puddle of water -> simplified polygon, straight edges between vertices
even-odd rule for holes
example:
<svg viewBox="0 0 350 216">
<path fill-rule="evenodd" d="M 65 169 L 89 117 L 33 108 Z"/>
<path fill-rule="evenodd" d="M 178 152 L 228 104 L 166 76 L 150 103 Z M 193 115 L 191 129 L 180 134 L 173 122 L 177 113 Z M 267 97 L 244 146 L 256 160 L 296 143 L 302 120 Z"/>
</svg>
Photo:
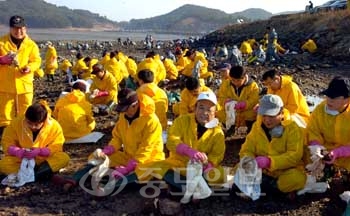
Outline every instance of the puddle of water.
<svg viewBox="0 0 350 216">
<path fill-rule="evenodd" d="M 309 105 L 309 108 L 310 112 L 314 112 L 313 111 L 317 105 L 321 103 L 324 99 L 324 98 L 319 96 L 313 95 L 308 95 L 307 94 L 306 99 Z"/>
</svg>

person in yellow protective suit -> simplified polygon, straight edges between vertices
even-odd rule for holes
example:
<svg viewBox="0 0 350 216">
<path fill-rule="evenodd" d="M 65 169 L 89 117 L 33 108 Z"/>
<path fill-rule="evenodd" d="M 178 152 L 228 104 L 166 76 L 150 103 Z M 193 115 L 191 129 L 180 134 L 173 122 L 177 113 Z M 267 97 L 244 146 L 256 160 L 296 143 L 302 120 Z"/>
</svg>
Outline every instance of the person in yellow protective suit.
<svg viewBox="0 0 350 216">
<path fill-rule="evenodd" d="M 107 52 L 107 50 L 104 50 L 102 54 L 102 59 L 98 62 L 101 64 L 105 67 L 106 67 L 106 63 L 110 60 L 110 54 L 111 53 Z"/>
<path fill-rule="evenodd" d="M 93 70 L 91 74 L 94 74 L 95 76 L 92 83 L 90 87 L 90 92 L 89 96 L 91 104 L 98 104 L 111 105 L 109 104 L 117 101 L 118 84 L 115 78 L 112 74 L 105 70 L 101 64 L 98 63 L 93 66 Z"/>
<path fill-rule="evenodd" d="M 141 175 L 143 175 L 142 171 L 136 173 L 137 176 L 132 172 L 140 166 L 157 161 L 164 160 L 165 156 L 163 152 L 162 132 L 162 128 L 158 118 L 155 114 L 155 107 L 154 102 L 151 98 L 144 94 L 138 94 L 134 91 L 130 89 L 123 89 L 118 92 L 118 103 L 116 110 L 121 113 L 112 132 L 112 139 L 107 146 L 103 148 L 101 155 L 108 155 L 110 162 L 109 167 L 114 168 L 114 170 L 111 175 L 119 180 L 124 175 L 128 182 L 135 181 Z M 89 165 L 78 171 L 70 178 L 66 178 L 63 180 L 57 181 L 66 185 L 66 187 L 76 186 L 79 181 L 94 165 L 87 164 Z M 122 183 L 118 181 L 115 186 L 117 187 Z"/>
<path fill-rule="evenodd" d="M 34 72 L 34 77 L 39 78 L 40 78 L 44 77 L 45 73 L 44 73 L 43 69 L 40 68 L 38 69 Z"/>
<path fill-rule="evenodd" d="M 185 182 L 178 175 L 178 174 L 186 176 L 187 168 L 186 170 L 187 165 L 190 160 L 199 162 L 203 164 L 203 170 L 204 176 L 209 183 L 223 183 L 224 179 L 224 171 L 221 165 L 225 151 L 225 143 L 224 134 L 218 121 L 215 116 L 217 101 L 215 94 L 212 92 L 203 92 L 198 95 L 195 112 L 190 114 L 183 115 L 175 119 L 173 125 L 169 128 L 167 146 L 171 155 L 163 161 L 155 162 L 147 166 L 140 166 L 136 172 L 141 172 L 145 175 L 139 175 L 139 180 L 146 180 L 152 177 L 165 180 L 169 184 L 179 189 L 183 187 Z"/>
<path fill-rule="evenodd" d="M 181 49 L 177 49 L 179 50 L 176 50 L 175 55 L 177 60 L 175 64 L 178 72 L 179 72 L 181 75 L 183 71 L 186 66 L 186 65 L 190 63 L 190 60 L 186 57 L 184 55 Z"/>
<path fill-rule="evenodd" d="M 73 91 L 65 95 L 57 100 L 53 113 L 53 117 L 59 122 L 62 128 L 64 136 L 67 141 L 85 136 L 95 129 L 96 123 L 92 111 L 92 106 L 86 98 L 85 91 L 86 93 L 86 84 L 80 81 L 76 81 L 72 87 Z"/>
<path fill-rule="evenodd" d="M 45 44 L 47 44 L 47 51 L 45 57 L 45 73 L 47 77 L 47 81 L 49 81 L 53 82 L 54 80 L 54 75 L 58 67 L 57 57 L 57 52 L 51 41 L 49 41 Z"/>
<path fill-rule="evenodd" d="M 166 70 L 163 63 L 160 59 L 160 56 L 153 51 L 151 51 L 146 54 L 146 58 L 138 64 L 137 71 L 137 73 L 142 70 L 147 69 L 148 69 L 154 72 L 154 78 L 155 76 L 154 82 L 157 84 L 166 78 Z"/>
<path fill-rule="evenodd" d="M 89 71 L 89 67 L 85 64 L 83 55 L 81 53 L 77 53 L 76 56 L 77 61 L 75 63 L 73 66 L 72 71 L 73 80 L 75 81 L 76 80 L 79 78 L 81 78 L 80 76 L 86 72 Z"/>
<path fill-rule="evenodd" d="M 72 65 L 70 61 L 68 59 L 64 59 L 59 66 L 62 73 L 67 75 L 67 81 L 68 83 L 72 83 L 73 81 L 72 73 L 71 68 L 72 70 Z"/>
<path fill-rule="evenodd" d="M 0 83 L 3 83 L 0 86 L 0 134 L 5 126 L 9 125 L 12 119 L 25 113 L 26 109 L 32 104 L 33 96 L 33 82 L 34 72 L 40 68 L 41 62 L 40 54 L 38 46 L 35 43 L 27 34 L 27 28 L 25 24 L 24 18 L 16 15 L 11 17 L 9 23 L 10 29 L 10 33 L 5 35 L 0 38 Z"/>
<path fill-rule="evenodd" d="M 243 55 L 247 56 L 251 55 L 253 51 L 252 48 L 251 44 L 246 40 L 244 41 L 243 41 L 240 47 L 240 50 Z"/>
<path fill-rule="evenodd" d="M 338 167 L 344 168 L 350 172 L 350 135 L 349 131 L 350 109 L 350 81 L 348 78 L 340 77 L 334 77 L 326 90 L 322 91 L 321 94 L 326 95 L 326 100 L 317 106 L 311 114 L 307 127 L 307 139 L 308 145 L 317 145 L 328 152 L 328 157 L 331 160 L 326 163 L 333 164 Z"/>
<path fill-rule="evenodd" d="M 306 182 L 306 175 L 304 171 L 302 159 L 304 141 L 302 129 L 293 121 L 284 119 L 283 108 L 283 100 L 277 95 L 266 94 L 259 101 L 258 115 L 261 116 L 254 124 L 244 143 L 243 144 L 239 153 L 240 159 L 247 156 L 255 159 L 259 168 L 261 168 L 263 172 L 262 182 L 261 186 L 263 192 L 271 192 L 276 188 L 281 192 L 285 193 L 294 192 L 303 188 Z"/>
<path fill-rule="evenodd" d="M 221 122 L 225 123 L 226 120 L 225 103 L 233 100 L 238 102 L 234 107 L 236 112 L 236 121 L 235 125 L 231 127 L 232 131 L 236 127 L 247 126 L 249 131 L 253 123 L 256 119 L 256 112 L 252 109 L 258 104 L 259 96 L 259 88 L 256 82 L 250 78 L 243 66 L 235 66 L 230 69 L 229 75 L 231 79 L 225 80 L 220 87 L 217 94 L 218 98 L 219 104 L 222 109 L 218 111 L 217 115 Z M 226 128 L 229 130 L 230 128 Z"/>
<path fill-rule="evenodd" d="M 162 61 L 166 70 L 166 78 L 169 80 L 176 80 L 178 76 L 178 72 L 177 68 L 172 60 L 168 58 L 164 58 Z"/>
<path fill-rule="evenodd" d="M 136 91 L 138 92 L 136 93 L 142 93 L 147 95 L 153 99 L 155 103 L 155 112 L 161 123 L 163 131 L 167 131 L 167 118 L 168 102 L 168 98 L 166 92 L 162 89 L 157 86 L 154 82 L 154 75 L 152 71 L 145 69 L 146 70 L 142 70 L 138 73 L 138 77 L 139 87 Z"/>
<path fill-rule="evenodd" d="M 303 42 L 302 48 L 301 46 L 302 51 L 306 52 L 313 53 L 317 51 L 317 46 L 315 42 L 313 41 L 315 40 L 309 39 L 304 43 Z"/>
<path fill-rule="evenodd" d="M 124 64 L 124 63 L 119 60 L 116 58 L 116 54 L 115 52 L 111 52 L 110 55 L 110 59 L 106 64 L 105 69 L 115 77 L 116 81 L 118 84 L 122 82 L 122 81 L 125 77 L 126 74 L 128 74 L 127 69 Z"/>
<path fill-rule="evenodd" d="M 173 113 L 176 115 L 181 115 L 191 113 L 193 113 L 195 110 L 196 99 L 201 92 L 206 92 L 212 90 L 210 88 L 204 85 L 201 86 L 199 80 L 195 78 L 191 77 L 190 77 L 186 79 L 185 83 L 185 87 L 186 88 L 181 91 L 181 98 L 180 102 L 173 105 Z"/>
<path fill-rule="evenodd" d="M 85 57 L 83 61 L 84 61 L 85 65 L 90 69 L 87 70 L 83 70 L 85 71 L 81 73 L 79 77 L 80 77 L 80 79 L 86 80 L 91 79 L 91 75 L 93 64 L 94 66 L 97 62 L 98 64 L 98 59 L 89 57 L 88 55 L 87 57 Z"/>
<path fill-rule="evenodd" d="M 310 114 L 306 99 L 302 93 L 300 89 L 297 84 L 292 81 L 292 77 L 285 75 L 279 75 L 275 69 L 267 71 L 263 73 L 262 80 L 264 85 L 268 88 L 267 91 L 268 94 L 274 94 L 279 95 L 282 99 L 284 106 L 290 113 L 293 117 L 303 120 L 305 127 L 308 121 Z"/>
<path fill-rule="evenodd" d="M 184 57 L 188 57 L 189 61 L 191 62 L 187 64 L 182 72 L 183 75 L 187 77 L 191 77 L 207 79 L 208 78 L 213 77 L 213 73 L 212 72 L 208 72 L 208 62 L 205 57 L 203 53 L 198 51 L 192 50 L 188 50 L 185 55 Z"/>
<path fill-rule="evenodd" d="M 34 170 L 35 176 L 35 180 L 49 180 L 53 174 L 68 165 L 70 158 L 63 150 L 64 137 L 61 127 L 57 121 L 50 116 L 49 108 L 41 103 L 36 103 L 30 106 L 29 106 L 24 115 L 18 117 L 13 120 L 8 127 L 5 128 L 1 142 L 5 155 L 0 161 L 0 173 L 7 175 L 18 172 L 21 165 L 22 159 L 34 159 L 36 164 Z"/>
<path fill-rule="evenodd" d="M 128 56 L 128 59 L 126 60 L 125 65 L 128 71 L 129 76 L 130 76 L 134 79 L 136 79 L 137 64 L 134 57 L 132 56 Z"/>
</svg>

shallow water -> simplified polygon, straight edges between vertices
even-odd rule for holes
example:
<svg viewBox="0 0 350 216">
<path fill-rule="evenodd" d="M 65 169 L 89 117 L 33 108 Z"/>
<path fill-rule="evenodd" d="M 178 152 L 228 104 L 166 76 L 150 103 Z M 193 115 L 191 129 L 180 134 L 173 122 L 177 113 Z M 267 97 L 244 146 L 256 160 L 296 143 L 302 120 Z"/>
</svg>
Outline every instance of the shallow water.
<svg viewBox="0 0 350 216">
<path fill-rule="evenodd" d="M 168 40 L 181 39 L 188 38 L 188 35 L 166 34 L 155 33 L 151 32 L 128 32 L 106 31 L 80 31 L 61 29 L 32 29 L 28 28 L 28 33 L 31 38 L 37 41 L 46 40 L 50 40 L 54 41 L 57 40 L 73 40 L 86 41 L 90 40 L 105 41 L 114 41 L 120 38 L 124 41 L 128 36 L 132 41 L 137 41 L 144 40 L 147 34 L 151 34 L 155 40 Z M 8 33 L 9 29 L 5 27 L 0 27 L 0 35 Z"/>
</svg>

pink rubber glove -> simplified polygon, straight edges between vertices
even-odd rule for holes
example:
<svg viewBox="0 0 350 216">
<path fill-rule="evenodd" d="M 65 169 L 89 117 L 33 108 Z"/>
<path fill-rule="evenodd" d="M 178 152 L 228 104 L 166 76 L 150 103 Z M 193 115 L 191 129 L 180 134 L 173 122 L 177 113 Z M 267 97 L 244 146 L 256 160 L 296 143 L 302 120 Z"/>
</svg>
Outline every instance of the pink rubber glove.
<svg viewBox="0 0 350 216">
<path fill-rule="evenodd" d="M 109 92 L 107 91 L 99 91 L 95 97 L 109 96 L 107 95 L 109 95 Z"/>
<path fill-rule="evenodd" d="M 31 151 L 25 151 L 24 154 L 23 158 L 32 159 L 33 159 L 40 154 L 40 148 L 35 148 L 33 149 L 29 150 Z"/>
<path fill-rule="evenodd" d="M 11 65 L 13 61 L 13 57 L 10 55 L 3 55 L 5 56 L 0 56 L 0 64 L 3 65 Z"/>
<path fill-rule="evenodd" d="M 259 168 L 264 169 L 269 168 L 271 164 L 271 159 L 269 157 L 263 156 L 259 156 L 255 158 L 256 161 Z"/>
<path fill-rule="evenodd" d="M 40 151 L 38 155 L 42 157 L 48 157 L 51 153 L 50 149 L 46 147 L 42 148 L 40 148 Z"/>
<path fill-rule="evenodd" d="M 176 151 L 178 154 L 187 156 L 192 160 L 194 161 L 205 162 L 207 161 L 207 157 L 206 154 L 193 149 L 186 144 L 182 143 L 180 144 L 178 144 L 176 148 Z"/>
<path fill-rule="evenodd" d="M 115 169 L 112 173 L 112 174 L 116 179 L 121 178 L 126 175 L 127 175 L 135 170 L 135 169 L 137 165 L 137 161 L 133 159 L 131 160 L 129 160 L 128 164 L 125 166 L 116 166 Z"/>
<path fill-rule="evenodd" d="M 329 155 L 331 159 L 330 161 L 325 161 L 325 163 L 329 164 L 333 164 L 334 162 L 337 158 L 346 157 L 350 157 L 350 146 L 342 146 L 337 148 L 336 148 L 331 151 Z"/>
<path fill-rule="evenodd" d="M 21 159 L 23 158 L 25 151 L 24 149 L 13 145 L 8 148 L 8 153 L 9 155 L 17 157 Z"/>
<path fill-rule="evenodd" d="M 234 108 L 236 110 L 242 110 L 246 109 L 247 103 L 245 101 L 241 101 L 237 103 Z"/>
<path fill-rule="evenodd" d="M 110 145 L 107 145 L 107 147 L 106 145 L 102 151 L 105 155 L 110 155 L 114 153 L 115 151 L 115 150 L 114 146 Z"/>
<path fill-rule="evenodd" d="M 210 171 L 215 168 L 213 164 L 210 162 L 209 161 L 207 165 L 203 167 L 203 171 L 204 173 L 208 173 Z"/>
</svg>

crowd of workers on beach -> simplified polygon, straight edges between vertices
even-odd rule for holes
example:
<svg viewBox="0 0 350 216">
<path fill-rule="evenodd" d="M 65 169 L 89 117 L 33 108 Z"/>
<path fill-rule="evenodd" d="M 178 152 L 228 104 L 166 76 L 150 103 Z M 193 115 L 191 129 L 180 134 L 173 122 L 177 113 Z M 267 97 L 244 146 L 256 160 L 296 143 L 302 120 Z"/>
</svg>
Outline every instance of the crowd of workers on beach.
<svg viewBox="0 0 350 216">
<path fill-rule="evenodd" d="M 113 189 L 132 182 L 164 181 L 168 186 L 168 190 L 180 191 L 186 189 L 186 194 L 195 199 L 209 197 L 200 193 L 204 187 L 224 184 L 227 174 L 222 164 L 224 158 L 227 136 L 242 135 L 244 140 L 239 152 L 240 163 L 235 166 L 236 173 L 240 173 L 241 180 L 231 187 L 231 191 L 242 192 L 253 199 L 254 195 L 247 193 L 242 171 L 262 170 L 261 181 L 252 186 L 261 185 L 262 192 L 267 192 L 266 187 L 271 188 L 291 198 L 309 184 L 310 176 L 326 183 L 325 175 L 318 175 L 324 167 L 333 166 L 346 171 L 350 169 L 350 136 L 348 123 L 350 116 L 350 79 L 343 77 L 334 77 L 321 93 L 326 98 L 310 113 L 305 97 L 299 87 L 290 76 L 280 74 L 277 69 L 262 71 L 262 82 L 268 91 L 262 96 L 260 87 L 246 70 L 247 64 L 264 64 L 268 62 L 279 62 L 287 52 L 278 42 L 278 35 L 273 27 L 268 27 L 262 42 L 251 39 L 242 42 L 240 48 L 234 46 L 229 50 L 224 46 L 215 49 L 215 56 L 219 62 L 212 71 L 209 66 L 207 53 L 190 47 L 177 46 L 162 56 L 151 49 L 140 62 L 120 51 L 106 50 L 100 58 L 94 58 L 78 52 L 73 63 L 68 59 L 59 59 L 53 42 L 46 42 L 45 59 L 41 59 L 40 50 L 36 44 L 26 33 L 27 29 L 24 18 L 16 15 L 9 19 L 10 32 L 0 38 L 0 109 L 1 142 L 3 153 L 0 163 L 0 173 L 10 186 L 10 175 L 20 178 L 23 163 L 33 163 L 34 181 L 52 181 L 68 190 L 77 186 L 85 174 L 99 179 L 102 188 L 111 182 L 102 175 L 113 176 Z M 66 141 L 86 136 L 97 128 L 93 110 L 95 106 L 103 107 L 109 114 L 119 115 L 112 132 L 112 138 L 107 145 L 91 153 L 85 166 L 69 177 L 60 175 L 58 171 L 68 165 L 71 157 L 62 150 Z M 66 83 L 72 87 L 72 91 L 58 99 L 53 110 L 43 101 L 35 101 L 33 97 L 34 86 L 33 82 L 34 76 L 46 76 L 46 82 L 56 82 L 54 73 L 63 73 L 67 76 Z M 174 103 L 162 86 L 173 82 L 180 82 L 184 86 L 179 95 L 179 101 Z M 301 49 L 312 54 L 318 50 L 313 39 L 307 39 Z M 199 167 L 202 180 L 180 181 L 185 178 L 189 179 L 195 170 L 187 167 Z M 214 78 L 218 78 L 218 89 L 211 89 L 208 85 Z M 172 125 L 168 125 L 168 112 L 175 115 Z M 106 161 L 107 157 L 109 163 L 105 169 L 99 161 Z M 165 156 L 165 148 L 170 152 Z M 190 201 L 188 197 L 181 202 Z"/>
</svg>

